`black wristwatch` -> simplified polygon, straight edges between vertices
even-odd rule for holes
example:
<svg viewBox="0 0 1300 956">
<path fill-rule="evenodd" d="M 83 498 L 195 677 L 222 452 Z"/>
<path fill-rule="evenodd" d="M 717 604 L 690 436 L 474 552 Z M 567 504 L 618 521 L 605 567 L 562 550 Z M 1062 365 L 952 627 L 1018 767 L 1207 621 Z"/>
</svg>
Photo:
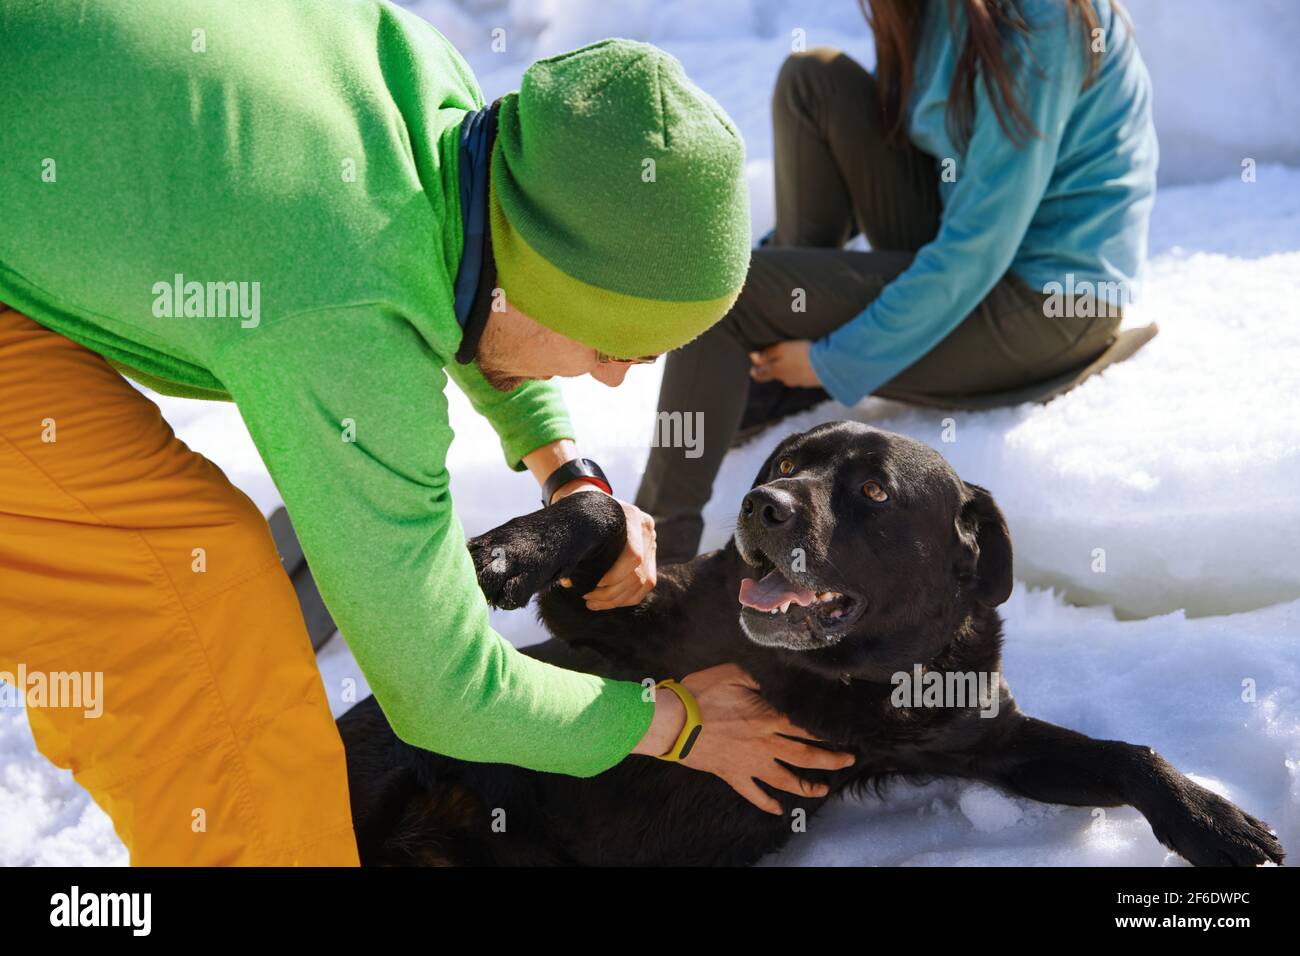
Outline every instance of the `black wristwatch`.
<svg viewBox="0 0 1300 956">
<path fill-rule="evenodd" d="M 580 458 L 566 462 L 558 467 L 543 484 L 542 501 L 544 507 L 549 507 L 554 494 L 563 486 L 575 480 L 584 480 L 600 488 L 607 493 L 612 495 L 612 488 L 605 474 L 598 464 L 589 459 Z"/>
</svg>

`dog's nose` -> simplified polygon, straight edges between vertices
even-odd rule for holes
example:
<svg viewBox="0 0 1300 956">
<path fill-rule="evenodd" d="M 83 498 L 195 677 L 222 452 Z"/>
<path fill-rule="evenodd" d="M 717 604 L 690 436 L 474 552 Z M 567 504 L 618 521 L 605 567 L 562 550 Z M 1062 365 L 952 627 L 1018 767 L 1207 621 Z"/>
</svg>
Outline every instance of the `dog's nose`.
<svg viewBox="0 0 1300 956">
<path fill-rule="evenodd" d="M 793 497 L 780 489 L 758 488 L 749 492 L 742 501 L 742 515 L 744 519 L 759 521 L 763 527 L 775 529 L 786 526 L 793 520 L 795 512 L 795 503 Z"/>
</svg>

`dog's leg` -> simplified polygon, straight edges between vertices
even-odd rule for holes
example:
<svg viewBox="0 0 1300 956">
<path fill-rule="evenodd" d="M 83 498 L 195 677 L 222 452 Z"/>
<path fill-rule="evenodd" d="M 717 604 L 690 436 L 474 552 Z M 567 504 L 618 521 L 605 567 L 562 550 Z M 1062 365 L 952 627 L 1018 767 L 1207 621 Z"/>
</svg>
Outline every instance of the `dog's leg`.
<svg viewBox="0 0 1300 956">
<path fill-rule="evenodd" d="M 626 540 L 626 524 L 621 505 L 607 495 L 585 492 L 569 496 L 551 507 L 519 517 L 468 542 L 483 592 L 492 605 L 508 609 L 522 607 L 537 593 L 541 618 L 553 636 L 566 646 L 593 652 L 626 671 L 642 676 L 680 676 L 737 657 L 728 635 L 739 637 L 735 607 L 717 595 L 737 592 L 736 555 L 731 547 L 660 572 L 654 592 L 639 605 L 591 612 L 583 599 L 620 555 Z M 568 666 L 608 673 L 593 662 L 583 663 L 558 650 Z"/>
<path fill-rule="evenodd" d="M 589 592 L 621 553 L 626 537 L 626 524 L 621 505 L 609 496 L 593 492 L 572 494 L 554 505 L 514 519 L 467 542 L 482 590 L 490 605 L 505 609 L 524 607 L 531 597 L 562 578 L 572 579 L 572 590 L 579 594 Z"/>
<path fill-rule="evenodd" d="M 1152 749 L 1119 741 L 1098 740 L 1015 712 L 998 719 L 979 751 L 957 758 L 967 766 L 963 775 L 978 777 L 1035 800 L 1077 806 L 1133 806 L 1145 815 L 1160 842 L 1196 865 L 1252 865 L 1283 860 L 1284 850 L 1267 825 L 1184 776 Z"/>
</svg>

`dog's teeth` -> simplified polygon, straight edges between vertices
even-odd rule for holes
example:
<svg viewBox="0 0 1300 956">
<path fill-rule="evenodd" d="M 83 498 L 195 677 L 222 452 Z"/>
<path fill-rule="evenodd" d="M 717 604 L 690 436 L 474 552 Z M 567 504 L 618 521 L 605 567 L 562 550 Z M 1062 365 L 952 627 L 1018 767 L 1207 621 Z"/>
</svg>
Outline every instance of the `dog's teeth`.
<svg viewBox="0 0 1300 956">
<path fill-rule="evenodd" d="M 783 614 L 787 613 L 791 603 L 791 601 L 787 601 L 782 603 L 780 607 L 780 612 Z"/>
</svg>

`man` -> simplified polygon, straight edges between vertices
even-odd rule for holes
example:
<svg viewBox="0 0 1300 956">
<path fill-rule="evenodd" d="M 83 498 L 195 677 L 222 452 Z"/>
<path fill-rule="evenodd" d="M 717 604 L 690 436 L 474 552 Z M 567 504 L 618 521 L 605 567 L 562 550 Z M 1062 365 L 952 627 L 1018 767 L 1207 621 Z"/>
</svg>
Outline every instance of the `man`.
<svg viewBox="0 0 1300 956">
<path fill-rule="evenodd" d="M 456 756 L 589 777 L 633 754 L 664 755 L 683 732 L 688 692 L 643 696 L 642 685 L 564 671 L 520 655 L 492 631 L 449 494 L 446 377 L 451 376 L 498 432 L 508 466 L 535 474 L 549 501 L 603 483 L 597 469 L 582 463 L 558 391 L 538 379 L 587 373 L 616 386 L 631 362 L 684 344 L 723 315 L 739 293 L 748 260 L 748 224 L 741 138 L 720 108 L 688 82 L 676 61 L 647 45 L 611 40 L 533 65 L 519 90 L 488 109 L 464 60 L 430 25 L 380 0 L 114 3 L 12 1 L 0 8 L 0 301 L 0 603 L 5 607 L 0 670 L 103 673 L 103 718 L 55 707 L 28 708 L 37 745 L 105 808 L 136 863 L 356 863 L 343 756 L 293 596 L 260 513 L 210 462 L 188 450 L 119 371 L 166 394 L 234 401 L 286 504 L 323 595 L 396 732 L 412 744 Z M 795 727 L 756 708 L 739 670 L 718 668 L 685 679 L 707 726 L 687 765 L 719 774 L 768 811 L 779 806 L 752 781 L 815 793 L 785 766 L 840 767 L 846 758 L 784 739 Z M 636 604 L 654 584 L 653 525 L 630 504 L 626 553 L 587 598 L 594 609 Z"/>
</svg>

